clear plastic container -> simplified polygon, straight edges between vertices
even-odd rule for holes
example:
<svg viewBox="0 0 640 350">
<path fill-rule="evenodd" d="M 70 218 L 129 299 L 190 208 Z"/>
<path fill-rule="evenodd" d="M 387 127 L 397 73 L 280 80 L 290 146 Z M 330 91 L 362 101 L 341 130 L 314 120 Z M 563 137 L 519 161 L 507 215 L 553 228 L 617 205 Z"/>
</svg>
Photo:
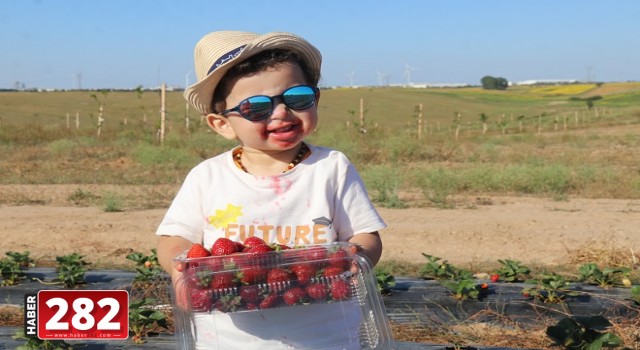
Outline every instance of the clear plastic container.
<svg viewBox="0 0 640 350">
<path fill-rule="evenodd" d="M 182 277 L 173 284 L 174 318 L 178 349 L 218 349 L 223 350 L 244 349 L 391 349 L 393 340 L 382 298 L 378 290 L 375 275 L 367 258 L 357 253 L 354 245 L 347 243 L 333 243 L 254 254 L 244 253 L 202 258 L 186 258 L 186 252 L 173 261 L 184 268 Z"/>
</svg>

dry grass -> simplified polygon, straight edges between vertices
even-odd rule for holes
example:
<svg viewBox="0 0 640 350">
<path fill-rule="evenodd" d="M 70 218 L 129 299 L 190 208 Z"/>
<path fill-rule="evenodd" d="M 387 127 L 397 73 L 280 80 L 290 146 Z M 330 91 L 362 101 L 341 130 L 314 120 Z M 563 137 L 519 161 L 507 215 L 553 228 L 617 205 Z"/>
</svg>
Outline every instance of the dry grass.
<svg viewBox="0 0 640 350">
<path fill-rule="evenodd" d="M 627 250 L 619 249 L 614 246 L 615 241 L 609 240 L 594 241 L 586 242 L 583 246 L 575 248 L 567 248 L 567 253 L 569 262 L 577 265 L 587 263 L 595 263 L 601 266 L 614 267 L 625 267 L 640 268 L 640 255 L 631 247 Z"/>
<path fill-rule="evenodd" d="M 17 306 L 13 305 L 0 304 L 0 326 L 7 327 L 16 327 L 23 326 L 24 318 L 23 312 L 22 308 Z"/>
</svg>

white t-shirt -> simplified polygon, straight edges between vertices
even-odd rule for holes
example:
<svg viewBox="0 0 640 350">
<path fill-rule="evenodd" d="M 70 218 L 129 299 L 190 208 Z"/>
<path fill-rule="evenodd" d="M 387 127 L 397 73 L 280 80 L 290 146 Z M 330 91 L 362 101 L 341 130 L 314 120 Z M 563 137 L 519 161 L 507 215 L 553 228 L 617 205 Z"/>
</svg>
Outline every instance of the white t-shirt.
<svg viewBox="0 0 640 350">
<path fill-rule="evenodd" d="M 241 242 L 248 237 L 255 235 L 269 242 L 293 245 L 325 244 L 340 241 L 346 241 L 356 234 L 378 231 L 386 226 L 370 201 L 362 180 L 353 166 L 342 153 L 328 148 L 308 145 L 313 153 L 290 171 L 274 176 L 254 176 L 239 169 L 234 163 L 231 150 L 200 163 L 189 173 L 157 230 L 156 235 L 180 236 L 209 248 L 217 238 L 224 237 Z"/>
<path fill-rule="evenodd" d="M 255 235 L 269 242 L 291 245 L 323 244 L 348 240 L 356 234 L 378 231 L 386 226 L 370 201 L 360 176 L 343 153 L 327 148 L 309 145 L 312 154 L 291 170 L 275 176 L 255 176 L 238 169 L 232 158 L 232 150 L 202 162 L 189 173 L 157 230 L 156 235 L 181 236 L 193 242 L 200 242 L 209 249 L 217 238 L 224 237 L 241 242 L 249 236 Z M 236 314 L 223 314 L 216 312 L 195 314 L 191 326 L 197 348 L 222 349 L 297 349 L 302 348 L 325 349 L 356 349 L 360 347 L 357 337 L 363 315 L 357 303 L 343 303 L 312 305 Z"/>
</svg>

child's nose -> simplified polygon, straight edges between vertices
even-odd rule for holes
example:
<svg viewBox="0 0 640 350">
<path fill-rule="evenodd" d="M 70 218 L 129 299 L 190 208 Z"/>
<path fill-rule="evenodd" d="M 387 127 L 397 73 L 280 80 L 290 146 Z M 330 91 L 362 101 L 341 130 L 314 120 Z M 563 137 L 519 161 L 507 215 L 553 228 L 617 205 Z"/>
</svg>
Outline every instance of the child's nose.
<svg viewBox="0 0 640 350">
<path fill-rule="evenodd" d="M 289 115 L 290 109 L 281 101 L 277 101 L 279 102 L 276 102 L 273 108 L 274 108 L 271 117 L 271 119 L 284 119 Z"/>
</svg>

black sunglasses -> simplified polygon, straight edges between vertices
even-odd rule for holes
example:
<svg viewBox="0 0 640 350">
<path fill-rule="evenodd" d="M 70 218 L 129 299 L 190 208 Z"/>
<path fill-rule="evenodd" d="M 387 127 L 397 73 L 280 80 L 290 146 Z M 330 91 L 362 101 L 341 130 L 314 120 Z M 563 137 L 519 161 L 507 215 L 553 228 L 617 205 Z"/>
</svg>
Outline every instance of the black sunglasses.
<svg viewBox="0 0 640 350">
<path fill-rule="evenodd" d="M 319 90 L 315 87 L 304 85 L 299 85 L 287 89 L 281 95 L 271 96 L 260 95 L 248 97 L 240 102 L 236 107 L 222 111 L 220 114 L 225 115 L 231 112 L 238 112 L 241 116 L 250 121 L 257 121 L 265 119 L 271 115 L 276 105 L 276 101 L 280 100 L 289 108 L 293 110 L 304 110 L 309 108 L 315 104 L 316 96 Z"/>
</svg>

